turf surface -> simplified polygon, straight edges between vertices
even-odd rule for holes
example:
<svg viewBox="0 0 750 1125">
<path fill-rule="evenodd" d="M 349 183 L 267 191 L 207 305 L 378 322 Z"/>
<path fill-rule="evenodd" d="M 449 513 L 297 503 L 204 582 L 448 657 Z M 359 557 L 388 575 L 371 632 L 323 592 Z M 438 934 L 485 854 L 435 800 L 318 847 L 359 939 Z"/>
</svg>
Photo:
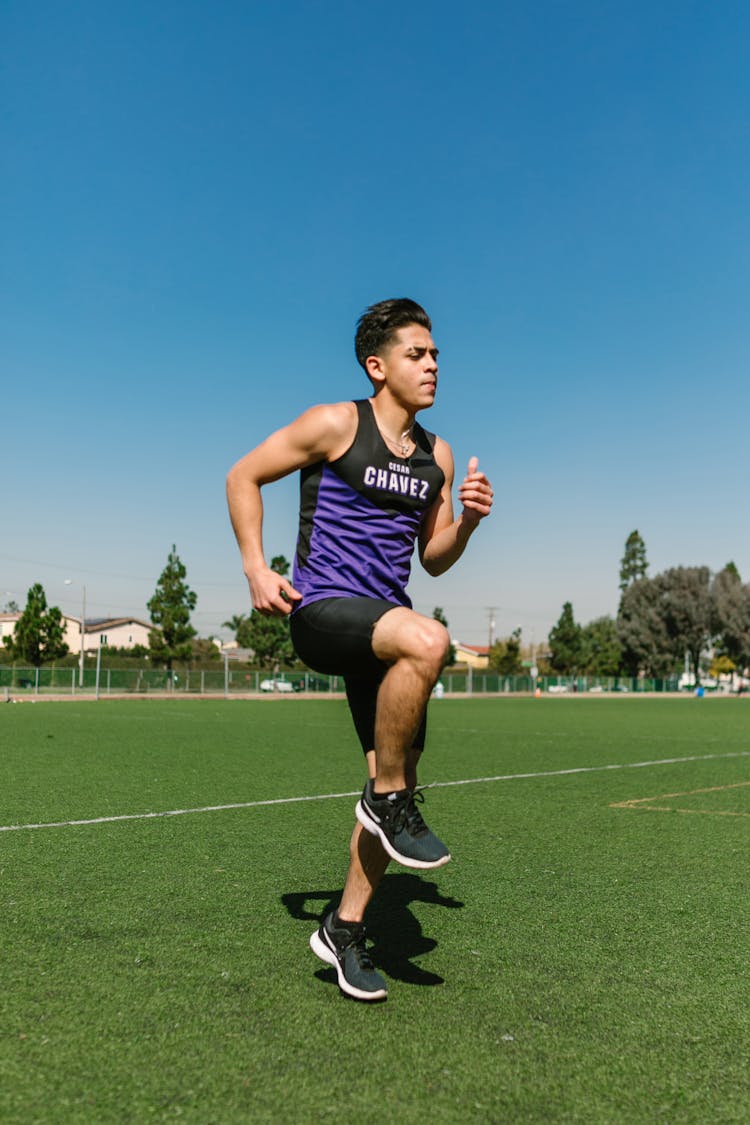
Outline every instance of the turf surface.
<svg viewBox="0 0 750 1125">
<path fill-rule="evenodd" d="M 341 890 L 354 797 L 272 804 L 250 803 L 358 791 L 363 768 L 343 701 L 29 703 L 0 710 L 0 828 L 243 804 L 251 807 L 0 832 L 0 1004 L 0 1119 L 5 1123 L 186 1121 L 191 1123 L 308 1122 L 330 1117 L 365 1122 L 740 1122 L 750 1119 L 747 861 L 750 830 L 750 704 L 735 700 L 444 700 L 433 704 L 422 780 L 454 784 L 430 790 L 424 810 L 429 823 L 452 846 L 453 863 L 421 878 L 393 865 L 368 916 L 375 962 L 389 979 L 388 1003 L 368 1006 L 345 1000 L 306 942 L 318 919 Z"/>
</svg>

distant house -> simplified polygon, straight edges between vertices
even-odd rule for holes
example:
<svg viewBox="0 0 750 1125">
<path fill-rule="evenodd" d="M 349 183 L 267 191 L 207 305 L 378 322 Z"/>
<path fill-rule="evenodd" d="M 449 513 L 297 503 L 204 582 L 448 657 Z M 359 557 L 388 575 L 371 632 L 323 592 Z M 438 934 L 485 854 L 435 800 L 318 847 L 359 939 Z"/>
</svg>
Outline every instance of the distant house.
<svg viewBox="0 0 750 1125">
<path fill-rule="evenodd" d="M 109 618 L 96 619 L 86 618 L 83 642 L 84 651 L 96 651 L 100 646 L 125 649 L 131 649 L 138 645 L 149 647 L 149 634 L 152 628 L 148 622 L 132 617 Z M 71 653 L 78 653 L 81 649 L 81 619 L 63 615 L 64 639 Z"/>
<path fill-rule="evenodd" d="M 16 624 L 21 616 L 21 612 L 6 612 L 0 614 L 0 644 L 2 644 L 2 639 L 7 636 L 12 636 L 15 630 Z"/>
<path fill-rule="evenodd" d="M 470 645 L 454 640 L 453 644 L 456 654 L 456 664 L 465 664 L 473 668 L 480 669 L 487 669 L 489 662 L 489 646 L 484 646 Z"/>
<path fill-rule="evenodd" d="M 149 633 L 152 627 L 148 622 L 132 617 L 108 618 L 96 619 L 86 618 L 84 640 L 84 651 L 96 651 L 100 646 L 130 649 L 138 645 L 149 647 Z M 72 655 L 81 651 L 81 619 L 62 614 L 63 639 Z M 0 613 L 0 645 L 4 637 L 13 635 L 17 623 L 21 616 L 20 611 L 11 613 Z"/>
</svg>

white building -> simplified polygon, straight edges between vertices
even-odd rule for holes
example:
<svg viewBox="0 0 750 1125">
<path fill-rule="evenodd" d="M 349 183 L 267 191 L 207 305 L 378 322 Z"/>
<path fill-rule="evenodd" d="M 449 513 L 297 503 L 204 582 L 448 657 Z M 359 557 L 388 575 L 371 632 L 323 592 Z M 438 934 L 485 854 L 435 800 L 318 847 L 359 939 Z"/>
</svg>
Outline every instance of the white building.
<svg viewBox="0 0 750 1125">
<path fill-rule="evenodd" d="M 96 651 L 100 646 L 127 649 L 131 649 L 137 645 L 149 647 L 149 636 L 152 626 L 147 622 L 133 617 L 117 618 L 110 618 L 96 619 L 86 618 L 83 642 L 84 651 Z M 64 639 L 71 653 L 79 653 L 81 649 L 81 619 L 63 614 Z"/>
<path fill-rule="evenodd" d="M 149 641 L 149 633 L 152 627 L 148 622 L 132 617 L 86 619 L 84 639 L 84 651 L 96 651 L 100 645 L 126 649 L 131 649 L 137 645 L 148 647 Z M 63 614 L 62 619 L 64 640 L 73 655 L 81 651 L 81 619 Z M 13 635 L 17 623 L 21 615 L 20 611 L 11 613 L 0 613 L 0 645 L 4 637 Z"/>
<path fill-rule="evenodd" d="M 12 636 L 15 630 L 16 624 L 21 615 L 21 612 L 0 613 L 0 644 L 2 644 L 2 639 L 7 636 Z"/>
</svg>

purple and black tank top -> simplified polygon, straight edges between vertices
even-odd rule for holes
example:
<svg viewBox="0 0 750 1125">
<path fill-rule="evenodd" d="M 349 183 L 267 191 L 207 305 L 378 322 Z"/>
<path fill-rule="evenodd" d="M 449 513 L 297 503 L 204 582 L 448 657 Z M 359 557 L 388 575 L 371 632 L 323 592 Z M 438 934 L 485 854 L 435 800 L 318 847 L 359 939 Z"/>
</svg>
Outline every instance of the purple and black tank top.
<svg viewBox="0 0 750 1125">
<path fill-rule="evenodd" d="M 388 449 L 377 427 L 370 399 L 356 401 L 358 427 L 352 446 L 334 462 L 319 462 L 301 471 L 300 494 L 300 524 L 293 576 L 294 587 L 304 596 L 299 608 L 325 598 L 361 596 L 386 599 L 400 605 L 412 607 L 406 592 L 414 546 L 423 518 L 437 498 L 446 477 L 433 456 L 435 435 L 427 432 L 417 423 L 414 427 L 415 452 L 408 458 L 397 457 Z"/>
</svg>

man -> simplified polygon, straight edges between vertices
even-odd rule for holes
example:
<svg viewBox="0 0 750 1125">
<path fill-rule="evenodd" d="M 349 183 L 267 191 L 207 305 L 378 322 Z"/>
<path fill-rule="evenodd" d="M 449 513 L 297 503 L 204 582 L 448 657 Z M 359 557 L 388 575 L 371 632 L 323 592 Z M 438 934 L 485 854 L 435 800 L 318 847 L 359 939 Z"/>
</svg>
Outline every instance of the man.
<svg viewBox="0 0 750 1125">
<path fill-rule="evenodd" d="M 230 513 L 255 609 L 266 615 L 291 615 L 290 629 L 297 653 L 314 670 L 344 677 L 350 710 L 367 760 L 369 778 L 355 810 L 357 820 L 350 844 L 350 862 L 341 903 L 309 940 L 314 953 L 336 969 L 341 991 L 360 1000 L 384 1000 L 386 983 L 374 968 L 365 946 L 364 913 L 391 858 L 420 871 L 441 866 L 451 858 L 447 848 L 427 827 L 417 806 L 417 763 L 424 745 L 427 702 L 444 664 L 450 640 L 443 624 L 414 612 L 406 590 L 413 550 L 416 541 L 422 566 L 434 577 L 456 563 L 477 525 L 491 510 L 493 492 L 474 457 L 458 490 L 462 513 L 454 519 L 451 493 L 454 471 L 451 447 L 416 423 L 416 415 L 433 404 L 437 388 L 437 353 L 427 312 L 410 299 L 395 299 L 372 305 L 358 321 L 354 350 L 374 389 L 370 399 L 315 406 L 267 439 L 231 469 L 227 484 Z M 266 565 L 262 542 L 262 486 L 300 469 L 301 473 L 300 525 L 292 584 Z"/>
</svg>

